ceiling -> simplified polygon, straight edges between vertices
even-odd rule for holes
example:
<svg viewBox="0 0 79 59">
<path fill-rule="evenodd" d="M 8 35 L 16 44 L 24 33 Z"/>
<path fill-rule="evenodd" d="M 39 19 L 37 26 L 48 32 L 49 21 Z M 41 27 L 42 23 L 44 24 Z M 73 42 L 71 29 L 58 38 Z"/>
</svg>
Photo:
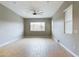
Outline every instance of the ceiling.
<svg viewBox="0 0 79 59">
<path fill-rule="evenodd" d="M 0 2 L 0 3 L 13 11 L 19 15 L 25 18 L 49 18 L 53 16 L 54 14 L 59 8 L 63 2 L 64 1 L 7 1 L 3 2 Z M 32 9 L 39 10 L 37 11 L 43 12 L 41 14 L 33 15 L 33 13 Z"/>
</svg>

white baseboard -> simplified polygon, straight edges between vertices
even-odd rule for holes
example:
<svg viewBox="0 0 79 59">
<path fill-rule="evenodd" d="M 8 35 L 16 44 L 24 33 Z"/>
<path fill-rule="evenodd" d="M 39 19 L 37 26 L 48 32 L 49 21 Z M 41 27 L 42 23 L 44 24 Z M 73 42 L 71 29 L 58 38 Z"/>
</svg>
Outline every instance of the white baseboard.
<svg viewBox="0 0 79 59">
<path fill-rule="evenodd" d="M 62 44 L 63 43 L 58 42 L 56 38 L 54 38 L 55 42 L 56 42 L 60 45 L 67 51 L 75 57 L 79 57 L 78 55 L 77 55 L 66 47 Z"/>
<path fill-rule="evenodd" d="M 21 38 L 17 38 L 6 42 L 2 44 L 0 44 L 0 47 L 2 47 L 14 42 L 20 39 Z"/>
<path fill-rule="evenodd" d="M 66 47 L 61 43 L 59 43 L 65 50 L 66 48 L 66 52 L 67 51 L 75 57 L 79 57 L 79 56 L 74 53 Z"/>
</svg>

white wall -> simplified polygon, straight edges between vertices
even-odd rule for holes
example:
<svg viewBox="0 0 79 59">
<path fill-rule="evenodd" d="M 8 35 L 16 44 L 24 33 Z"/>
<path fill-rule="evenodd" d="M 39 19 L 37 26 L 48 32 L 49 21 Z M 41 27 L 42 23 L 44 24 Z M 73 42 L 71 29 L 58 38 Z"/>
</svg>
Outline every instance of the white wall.
<svg viewBox="0 0 79 59">
<path fill-rule="evenodd" d="M 0 45 L 3 44 L 4 44 L 9 41 L 11 41 L 22 38 L 23 34 L 23 19 L 15 13 L 7 8 L 3 6 L 0 4 Z"/>
<path fill-rule="evenodd" d="M 67 48 L 75 54 L 79 56 L 79 2 L 74 2 L 70 1 L 72 2 L 69 1 L 68 2 L 64 2 L 57 12 L 55 14 L 53 17 L 53 21 L 54 25 L 53 30 L 53 35 L 55 39 L 60 41 L 60 43 L 61 43 Z M 74 11 L 73 15 L 73 19 L 74 23 L 73 21 L 73 27 L 74 33 L 72 34 L 65 34 L 64 31 L 64 18 L 65 20 L 64 15 L 64 10 L 70 5 L 72 4 L 73 6 L 73 10 L 74 8 L 73 13 Z M 76 30 L 77 32 L 78 33 L 75 32 Z"/>
</svg>

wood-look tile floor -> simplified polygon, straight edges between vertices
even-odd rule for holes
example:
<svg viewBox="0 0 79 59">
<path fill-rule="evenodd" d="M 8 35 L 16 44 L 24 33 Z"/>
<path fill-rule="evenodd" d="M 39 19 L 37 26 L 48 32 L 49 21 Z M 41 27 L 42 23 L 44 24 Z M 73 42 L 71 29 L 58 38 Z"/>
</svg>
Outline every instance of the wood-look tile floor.
<svg viewBox="0 0 79 59">
<path fill-rule="evenodd" d="M 3 57 L 72 57 L 72 55 L 70 54 L 58 44 L 51 39 L 47 38 L 26 38 L 19 40 L 6 46 L 0 48 L 0 56 Z"/>
</svg>

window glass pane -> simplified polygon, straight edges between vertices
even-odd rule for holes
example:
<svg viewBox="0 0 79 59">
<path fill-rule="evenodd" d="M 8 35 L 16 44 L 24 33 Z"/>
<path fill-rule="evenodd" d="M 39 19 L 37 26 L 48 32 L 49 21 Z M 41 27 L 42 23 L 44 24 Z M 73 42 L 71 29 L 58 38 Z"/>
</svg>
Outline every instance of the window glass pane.
<svg viewBox="0 0 79 59">
<path fill-rule="evenodd" d="M 30 25 L 30 31 L 45 31 L 45 22 L 31 22 Z"/>
<path fill-rule="evenodd" d="M 65 33 L 70 34 L 72 34 L 73 29 L 72 26 L 73 28 L 72 23 L 73 25 L 72 16 L 72 5 L 71 5 L 66 9 L 65 14 Z"/>
<path fill-rule="evenodd" d="M 65 28 L 65 33 L 72 33 L 72 22 L 68 22 L 70 23 L 66 23 Z"/>
<path fill-rule="evenodd" d="M 65 21 L 69 21 L 72 20 L 72 8 L 71 6 L 69 7 L 70 9 L 68 9 L 65 13 Z M 71 7 L 71 8 L 70 8 L 70 7 Z"/>
</svg>

